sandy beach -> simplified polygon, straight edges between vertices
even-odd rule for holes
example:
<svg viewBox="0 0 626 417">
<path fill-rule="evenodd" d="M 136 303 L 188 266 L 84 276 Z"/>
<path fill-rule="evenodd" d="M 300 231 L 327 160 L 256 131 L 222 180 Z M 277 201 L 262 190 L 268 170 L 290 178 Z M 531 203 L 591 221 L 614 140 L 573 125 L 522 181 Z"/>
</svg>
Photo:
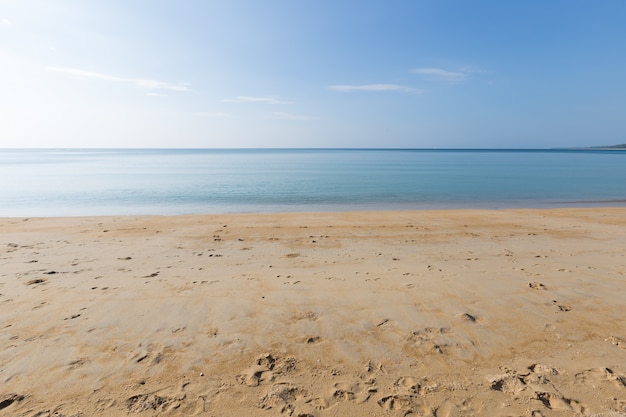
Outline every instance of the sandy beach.
<svg viewBox="0 0 626 417">
<path fill-rule="evenodd" d="M 475 210 L 124 217 L 0 219 L 0 416 L 58 417 L 99 416 L 374 416 L 626 416 L 626 208 L 536 210 Z"/>
</svg>

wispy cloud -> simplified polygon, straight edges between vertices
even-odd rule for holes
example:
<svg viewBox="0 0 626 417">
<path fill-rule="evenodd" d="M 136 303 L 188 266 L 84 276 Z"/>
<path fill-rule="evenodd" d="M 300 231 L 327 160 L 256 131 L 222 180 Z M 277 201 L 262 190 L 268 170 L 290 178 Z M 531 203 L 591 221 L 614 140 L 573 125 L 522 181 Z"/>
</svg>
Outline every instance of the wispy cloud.
<svg viewBox="0 0 626 417">
<path fill-rule="evenodd" d="M 319 120 L 319 118 L 317 117 L 305 115 L 299 115 L 283 112 L 274 112 L 273 114 L 276 119 L 288 120 L 301 121 L 308 121 Z"/>
<path fill-rule="evenodd" d="M 210 112 L 206 111 L 208 112 L 202 112 L 196 113 L 200 116 L 212 118 L 230 118 L 234 117 L 232 114 L 224 112 Z"/>
<path fill-rule="evenodd" d="M 0 19 L 0 25 L 5 26 L 9 26 L 13 24 L 13 23 L 10 19 L 4 18 L 2 19 Z"/>
<path fill-rule="evenodd" d="M 189 90 L 189 83 L 170 83 L 149 79 L 138 79 L 119 77 L 102 73 L 87 71 L 75 68 L 57 67 L 47 67 L 48 70 L 54 71 L 77 77 L 89 79 L 93 79 L 110 82 L 131 84 L 139 88 L 151 90 L 159 90 L 176 91 L 180 92 Z"/>
<path fill-rule="evenodd" d="M 279 100 L 275 98 L 271 97 L 266 97 L 244 96 L 236 96 L 235 98 L 222 100 L 222 102 L 239 103 L 254 103 L 277 104 L 293 104 L 293 102 Z"/>
<path fill-rule="evenodd" d="M 357 91 L 376 92 L 385 92 L 390 91 L 416 94 L 420 94 L 423 92 L 421 90 L 406 86 L 393 84 L 368 84 L 366 85 L 333 85 L 328 87 L 330 90 L 342 92 L 353 92 Z"/>
<path fill-rule="evenodd" d="M 412 70 L 412 72 L 421 75 L 426 79 L 433 80 L 442 81 L 450 83 L 460 83 L 465 81 L 470 78 L 471 73 L 476 71 L 466 68 L 456 71 L 452 71 L 440 68 L 419 68 Z"/>
</svg>

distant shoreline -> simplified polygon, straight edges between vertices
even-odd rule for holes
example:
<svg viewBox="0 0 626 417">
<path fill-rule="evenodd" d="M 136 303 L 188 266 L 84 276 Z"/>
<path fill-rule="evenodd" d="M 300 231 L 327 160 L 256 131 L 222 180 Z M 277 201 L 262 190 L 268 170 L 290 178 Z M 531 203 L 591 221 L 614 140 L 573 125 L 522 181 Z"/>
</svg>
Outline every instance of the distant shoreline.
<svg viewBox="0 0 626 417">
<path fill-rule="evenodd" d="M 605 151 L 618 150 L 626 150 L 626 144 L 622 144 L 618 145 L 599 146 L 583 147 L 569 147 L 557 148 L 553 148 L 550 150 L 577 151 L 590 151 L 601 150 Z"/>
<path fill-rule="evenodd" d="M 598 150 L 626 150 L 626 144 L 619 144 L 619 145 L 599 146 L 593 147 L 589 147 L 585 149 Z"/>
<path fill-rule="evenodd" d="M 613 147 L 600 147 L 586 148 L 589 150 L 609 150 L 607 151 L 616 150 L 626 150 L 626 146 L 615 146 Z"/>
</svg>

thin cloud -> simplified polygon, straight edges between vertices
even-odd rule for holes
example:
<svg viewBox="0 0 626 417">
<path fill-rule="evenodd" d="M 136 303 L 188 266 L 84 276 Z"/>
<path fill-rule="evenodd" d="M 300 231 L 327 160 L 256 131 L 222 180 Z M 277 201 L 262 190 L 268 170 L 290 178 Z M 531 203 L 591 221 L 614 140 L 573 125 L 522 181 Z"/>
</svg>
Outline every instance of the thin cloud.
<svg viewBox="0 0 626 417">
<path fill-rule="evenodd" d="M 390 91 L 416 94 L 420 94 L 423 92 L 421 90 L 401 85 L 391 84 L 368 84 L 366 85 L 333 85 L 328 87 L 330 90 L 342 92 L 353 92 L 357 91 L 376 92 L 385 92 Z"/>
<path fill-rule="evenodd" d="M 319 120 L 319 118 L 318 117 L 303 115 L 299 115 L 283 112 L 274 112 L 273 114 L 276 119 L 288 120 L 299 121 L 308 121 Z"/>
<path fill-rule="evenodd" d="M 134 83 L 137 87 L 151 89 L 160 89 L 174 91 L 188 91 L 189 83 L 181 83 L 175 84 L 163 82 L 155 80 L 143 79 L 139 79 L 135 80 L 127 80 Z"/>
<path fill-rule="evenodd" d="M 10 19 L 4 18 L 0 20 L 0 25 L 5 26 L 9 26 L 13 24 L 13 23 Z"/>
<path fill-rule="evenodd" d="M 204 117 L 215 118 L 230 118 L 234 117 L 232 114 L 224 112 L 200 112 L 197 114 Z"/>
<path fill-rule="evenodd" d="M 412 72 L 423 76 L 424 78 L 432 80 L 443 81 L 451 83 L 460 83 L 465 81 L 470 78 L 471 72 L 476 72 L 468 69 L 464 69 L 456 71 L 452 71 L 439 68 L 416 68 Z"/>
<path fill-rule="evenodd" d="M 48 70 L 54 71 L 82 78 L 100 80 L 110 82 L 124 83 L 131 84 L 139 88 L 151 90 L 159 90 L 176 91 L 180 92 L 189 90 L 189 83 L 170 83 L 148 79 L 136 79 L 119 77 L 97 72 L 87 71 L 81 69 L 61 67 L 47 67 Z"/>
<path fill-rule="evenodd" d="M 231 99 L 225 99 L 221 102 L 238 103 L 255 103 L 276 104 L 293 104 L 293 102 L 284 101 L 276 99 L 272 97 L 266 97 L 244 96 L 238 96 Z"/>
</svg>

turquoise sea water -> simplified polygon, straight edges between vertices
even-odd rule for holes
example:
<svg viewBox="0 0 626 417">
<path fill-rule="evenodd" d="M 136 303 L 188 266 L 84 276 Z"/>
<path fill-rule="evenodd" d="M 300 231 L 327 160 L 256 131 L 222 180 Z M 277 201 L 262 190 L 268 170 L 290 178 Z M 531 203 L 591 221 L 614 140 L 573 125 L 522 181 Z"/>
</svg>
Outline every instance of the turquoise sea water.
<svg viewBox="0 0 626 417">
<path fill-rule="evenodd" d="M 626 151 L 570 150 L 268 150 L 43 150 L 0 150 L 0 216 L 4 217 L 254 212 L 401 209 L 626 206 Z"/>
</svg>

